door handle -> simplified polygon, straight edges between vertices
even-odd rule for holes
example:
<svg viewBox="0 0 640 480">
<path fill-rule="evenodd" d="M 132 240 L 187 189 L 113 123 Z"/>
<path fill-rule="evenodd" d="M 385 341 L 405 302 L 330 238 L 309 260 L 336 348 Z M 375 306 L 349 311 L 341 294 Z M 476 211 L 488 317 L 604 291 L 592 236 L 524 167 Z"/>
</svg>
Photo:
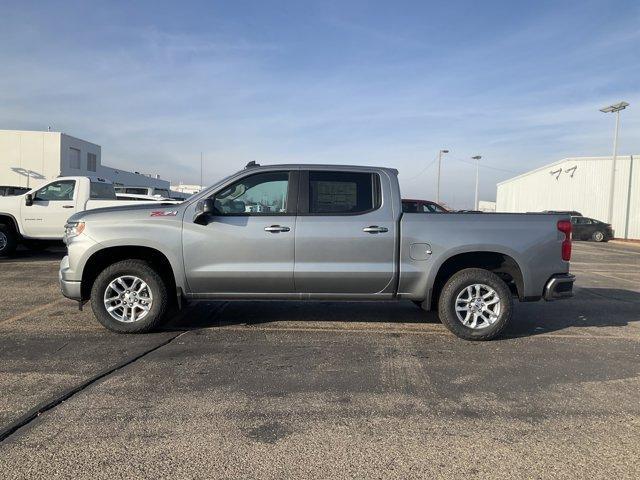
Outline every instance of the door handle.
<svg viewBox="0 0 640 480">
<path fill-rule="evenodd" d="M 267 232 L 273 233 L 288 232 L 290 231 L 290 228 L 286 226 L 274 225 L 266 227 L 263 229 Z"/>
<path fill-rule="evenodd" d="M 66 209 L 70 208 L 74 208 L 74 206 L 72 205 L 63 205 L 63 208 L 67 208 Z"/>
<path fill-rule="evenodd" d="M 388 228 L 375 225 L 374 225 L 367 227 L 363 228 L 363 232 L 375 234 L 388 232 Z"/>
</svg>

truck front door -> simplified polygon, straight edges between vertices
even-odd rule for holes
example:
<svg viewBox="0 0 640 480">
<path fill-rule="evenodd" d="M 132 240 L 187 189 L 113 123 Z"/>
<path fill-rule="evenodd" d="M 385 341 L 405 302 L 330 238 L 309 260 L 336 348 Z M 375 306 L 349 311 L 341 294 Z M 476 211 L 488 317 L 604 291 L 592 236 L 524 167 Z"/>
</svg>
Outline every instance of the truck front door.
<svg viewBox="0 0 640 480">
<path fill-rule="evenodd" d="M 381 172 L 331 170 L 301 171 L 300 180 L 299 211 L 296 227 L 294 278 L 297 292 L 305 294 L 327 294 L 363 296 L 392 292 L 395 268 L 396 230 L 390 192 L 381 188 Z M 386 177 L 384 185 L 389 185 Z"/>
<path fill-rule="evenodd" d="M 52 182 L 36 190 L 32 195 L 33 201 L 32 205 L 21 204 L 21 220 L 25 236 L 33 238 L 52 239 L 62 239 L 64 232 L 64 226 L 68 218 L 76 212 L 77 181 L 65 179 Z"/>
<path fill-rule="evenodd" d="M 183 255 L 186 275 L 192 293 L 237 296 L 245 294 L 293 294 L 294 239 L 296 225 L 295 206 L 297 195 L 297 171 L 266 171 L 248 175 L 212 195 L 216 211 L 203 220 L 193 221 L 194 211 L 192 206 L 185 214 L 183 232 Z"/>
</svg>

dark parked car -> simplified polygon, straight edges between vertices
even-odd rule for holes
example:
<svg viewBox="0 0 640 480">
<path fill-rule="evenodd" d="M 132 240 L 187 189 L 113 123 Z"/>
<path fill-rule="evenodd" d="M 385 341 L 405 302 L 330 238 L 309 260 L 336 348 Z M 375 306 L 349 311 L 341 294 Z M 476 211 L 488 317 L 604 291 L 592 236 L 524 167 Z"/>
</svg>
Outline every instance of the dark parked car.
<svg viewBox="0 0 640 480">
<path fill-rule="evenodd" d="M 611 225 L 591 218 L 580 216 L 571 216 L 572 228 L 572 236 L 574 240 L 592 240 L 598 242 L 605 242 L 614 238 L 614 233 L 611 227 Z"/>
<path fill-rule="evenodd" d="M 1 186 L 0 184 L 0 196 L 12 196 L 21 195 L 29 191 L 30 190 L 29 188 L 13 186 Z"/>
<path fill-rule="evenodd" d="M 449 211 L 445 208 L 437 203 L 432 201 L 423 200 L 407 199 L 402 199 L 402 209 L 404 213 L 448 213 Z"/>
</svg>

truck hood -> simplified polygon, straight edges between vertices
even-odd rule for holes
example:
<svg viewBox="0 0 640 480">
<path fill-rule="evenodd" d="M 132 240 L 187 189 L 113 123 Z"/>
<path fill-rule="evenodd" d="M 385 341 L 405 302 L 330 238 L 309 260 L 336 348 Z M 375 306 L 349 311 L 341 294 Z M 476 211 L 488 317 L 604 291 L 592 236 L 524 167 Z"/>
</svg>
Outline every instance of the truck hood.
<svg viewBox="0 0 640 480">
<path fill-rule="evenodd" d="M 17 215 L 21 204 L 24 202 L 24 195 L 20 195 L 16 196 L 0 196 L 0 213 L 7 213 Z"/>
<path fill-rule="evenodd" d="M 167 215 L 170 212 L 178 212 L 185 207 L 181 204 L 167 204 L 160 202 L 154 203 L 147 203 L 140 205 L 135 205 L 115 206 L 91 209 L 76 213 L 69 218 L 70 222 L 80 221 L 85 220 L 91 217 L 105 217 L 111 220 L 115 220 L 119 217 L 125 218 L 140 217 L 150 217 L 152 212 L 162 212 Z"/>
</svg>

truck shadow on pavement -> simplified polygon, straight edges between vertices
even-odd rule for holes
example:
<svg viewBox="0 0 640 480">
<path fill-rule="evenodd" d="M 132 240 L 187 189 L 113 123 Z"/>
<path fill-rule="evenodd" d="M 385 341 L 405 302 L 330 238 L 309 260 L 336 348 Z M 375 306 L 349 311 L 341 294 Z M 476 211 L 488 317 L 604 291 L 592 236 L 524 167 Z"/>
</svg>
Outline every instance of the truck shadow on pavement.
<svg viewBox="0 0 640 480">
<path fill-rule="evenodd" d="M 0 265 L 4 262 L 15 262 L 17 261 L 26 263 L 38 261 L 52 261 L 61 260 L 66 254 L 66 248 L 58 246 L 53 246 L 45 249 L 39 250 L 25 248 L 19 247 L 13 255 L 8 257 L 0 257 Z"/>
<path fill-rule="evenodd" d="M 553 302 L 524 303 L 516 304 L 513 320 L 506 332 L 506 337 L 516 337 L 531 336 L 570 329 L 589 327 L 593 328 L 618 327 L 625 327 L 634 323 L 640 322 L 640 292 L 625 289 L 607 288 L 576 288 L 574 298 Z"/>
<path fill-rule="evenodd" d="M 320 328 L 330 328 L 332 324 L 341 324 L 340 328 L 349 329 L 349 325 L 360 328 L 369 324 L 388 323 L 400 328 L 403 324 L 415 331 L 417 324 L 437 325 L 439 321 L 436 311 L 425 312 L 410 302 L 326 302 L 320 301 L 308 302 L 286 301 L 235 301 L 231 302 L 204 302 L 195 304 L 168 324 L 165 330 L 188 330 L 239 325 L 249 326 L 278 323 L 283 326 L 298 327 L 302 324 L 321 323 Z M 635 322 L 640 322 L 640 292 L 620 289 L 600 288 L 578 288 L 573 299 L 553 302 L 515 303 L 514 318 L 501 338 L 525 337 L 584 327 L 624 327 Z M 384 328 L 380 325 L 375 329 L 384 332 Z"/>
</svg>

